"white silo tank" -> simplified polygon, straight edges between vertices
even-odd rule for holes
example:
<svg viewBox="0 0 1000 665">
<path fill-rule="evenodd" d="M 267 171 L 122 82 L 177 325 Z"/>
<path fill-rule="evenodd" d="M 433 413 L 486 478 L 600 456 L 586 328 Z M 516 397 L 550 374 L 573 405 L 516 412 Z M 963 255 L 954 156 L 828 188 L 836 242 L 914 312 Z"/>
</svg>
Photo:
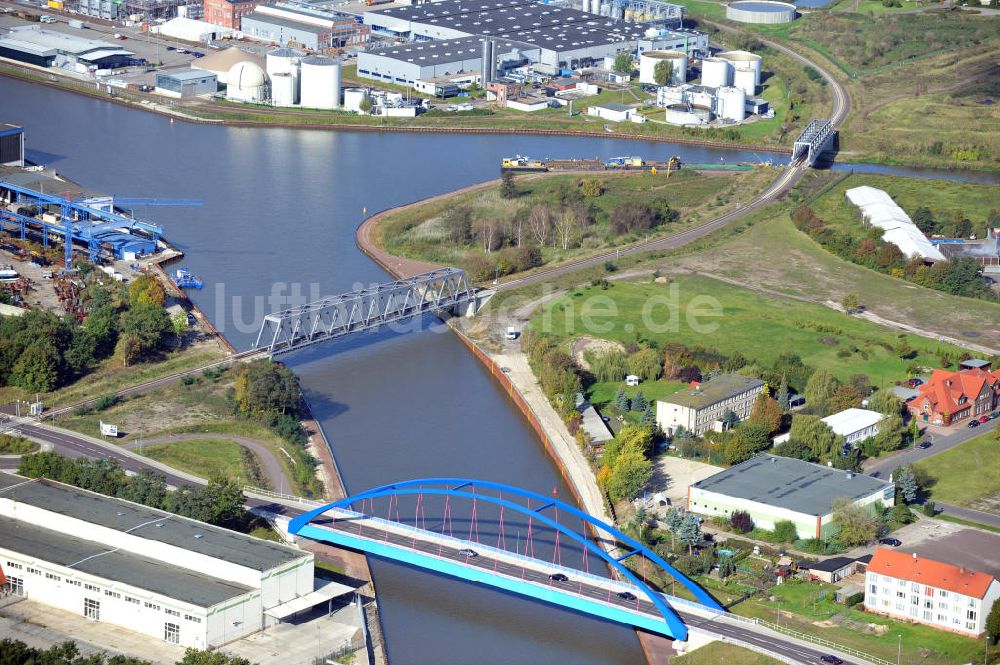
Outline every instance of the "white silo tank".
<svg viewBox="0 0 1000 665">
<path fill-rule="evenodd" d="M 725 87 L 731 85 L 732 79 L 732 64 L 728 60 L 720 58 L 705 58 L 702 62 L 702 70 L 701 81 L 702 85 L 712 87 Z"/>
<path fill-rule="evenodd" d="M 759 55 L 745 51 L 729 51 L 720 53 L 716 57 L 728 60 L 736 68 L 752 69 L 755 72 L 754 85 L 759 85 L 761 81 L 761 68 L 762 60 Z"/>
<path fill-rule="evenodd" d="M 285 107 L 295 105 L 296 79 L 291 72 L 278 72 L 271 75 L 271 97 L 273 105 Z"/>
<path fill-rule="evenodd" d="M 249 61 L 243 61 L 232 66 L 229 70 L 227 76 L 227 98 L 237 101 L 256 103 L 262 103 L 267 100 L 268 92 L 268 77 L 264 70 L 258 65 Z"/>
<path fill-rule="evenodd" d="M 639 77 L 640 83 L 649 84 L 655 84 L 655 68 L 658 63 L 665 60 L 672 63 L 672 73 L 667 85 L 676 85 L 686 82 L 687 55 L 678 51 L 646 51 L 639 56 Z"/>
<path fill-rule="evenodd" d="M 335 109 L 340 107 L 340 94 L 341 66 L 338 60 L 324 56 L 312 56 L 303 59 L 300 64 L 300 105 L 307 108 Z"/>
<path fill-rule="evenodd" d="M 284 47 L 267 52 L 265 66 L 268 76 L 273 80 L 277 74 L 288 74 L 292 75 L 293 93 L 293 105 L 299 102 L 299 70 L 301 59 L 305 57 L 305 53 L 296 49 Z"/>
<path fill-rule="evenodd" d="M 745 109 L 746 101 L 746 95 L 742 89 L 734 87 L 722 87 L 717 92 L 717 115 L 722 118 L 733 120 L 741 123 L 746 117 Z"/>
<path fill-rule="evenodd" d="M 348 111 L 360 112 L 361 103 L 368 98 L 368 94 L 367 90 L 359 88 L 348 88 L 344 90 L 344 109 Z"/>
<path fill-rule="evenodd" d="M 756 77 L 754 69 L 738 67 L 734 70 L 733 85 L 734 87 L 742 89 L 748 97 L 754 96 L 756 92 Z"/>
</svg>

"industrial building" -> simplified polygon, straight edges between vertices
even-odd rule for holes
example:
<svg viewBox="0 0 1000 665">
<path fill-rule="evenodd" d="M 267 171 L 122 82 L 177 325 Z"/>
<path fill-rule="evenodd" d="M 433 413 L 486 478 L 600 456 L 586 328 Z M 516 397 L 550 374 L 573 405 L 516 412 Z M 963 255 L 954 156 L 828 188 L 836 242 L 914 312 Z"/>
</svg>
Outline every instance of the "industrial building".
<svg viewBox="0 0 1000 665">
<path fill-rule="evenodd" d="M 657 65 L 661 62 L 669 62 L 670 72 L 665 84 L 670 85 L 682 84 L 686 82 L 688 58 L 686 52 L 678 51 L 649 50 L 639 54 L 639 82 L 646 84 L 656 84 L 655 72 Z"/>
<path fill-rule="evenodd" d="M 844 445 L 853 447 L 865 440 L 878 435 L 879 425 L 884 418 L 882 414 L 874 411 L 857 408 L 849 408 L 821 419 L 836 435 L 844 437 Z M 789 440 L 790 435 L 786 433 L 773 439 L 775 445 Z"/>
<path fill-rule="evenodd" d="M 151 31 L 162 36 L 189 42 L 206 43 L 218 39 L 234 36 L 237 31 L 233 29 L 205 21 L 182 17 L 176 17 L 158 26 L 152 26 Z"/>
<path fill-rule="evenodd" d="M 259 41 L 308 49 L 315 51 L 364 44 L 369 30 L 361 25 L 352 17 L 288 3 L 279 3 L 272 5 L 259 5 L 254 11 L 243 16 L 240 28 L 246 37 Z"/>
<path fill-rule="evenodd" d="M 192 69 L 166 73 L 157 73 L 155 83 L 155 92 L 169 97 L 184 98 L 215 93 L 218 89 L 218 82 L 215 75 L 207 72 Z"/>
<path fill-rule="evenodd" d="M 882 230 L 882 239 L 897 246 L 902 254 L 909 259 L 918 257 L 928 262 L 944 261 L 945 257 L 926 237 L 912 221 L 908 214 L 884 191 L 870 186 L 862 186 L 847 190 L 845 194 L 849 201 L 860 209 L 864 223 Z"/>
<path fill-rule="evenodd" d="M 640 56 L 647 51 L 659 50 L 664 51 L 678 51 L 686 54 L 689 60 L 700 58 L 709 53 L 708 34 L 696 30 L 685 28 L 650 28 L 645 31 L 643 39 L 638 40 L 637 50 Z"/>
<path fill-rule="evenodd" d="M 315 585 L 313 554 L 144 506 L 51 481 L 0 473 L 0 565 L 10 593 L 93 620 L 119 626 L 165 642 L 198 649 L 217 647 L 272 626 L 288 616 L 354 590 L 341 584 Z"/>
<path fill-rule="evenodd" d="M 688 510 L 697 514 L 726 517 L 739 510 L 747 511 L 757 527 L 772 530 L 777 522 L 787 520 L 795 524 L 799 538 L 828 539 L 837 532 L 832 520 L 833 504 L 837 499 L 846 498 L 854 505 L 868 507 L 880 501 L 884 507 L 893 507 L 895 499 L 895 484 L 886 481 L 792 458 L 760 454 L 744 462 L 690 485 L 688 492 Z"/>
<path fill-rule="evenodd" d="M 23 127 L 7 123 L 0 123 L 0 165 L 6 166 L 25 167 L 25 144 Z"/>
<path fill-rule="evenodd" d="M 258 4 L 258 0 L 204 0 L 203 4 L 204 8 L 203 15 L 204 20 L 218 26 L 234 30 L 240 30 L 242 17 L 252 12 Z"/>
<path fill-rule="evenodd" d="M 403 85 L 413 85 L 418 81 L 428 82 L 434 79 L 461 74 L 479 74 L 483 65 L 483 40 L 475 37 L 417 42 L 359 53 L 358 58 L 358 76 Z M 500 62 L 493 66 L 497 76 L 502 75 L 503 71 L 522 65 L 530 58 L 536 58 L 540 51 L 537 47 L 519 42 L 499 39 L 489 41 L 493 49 L 493 62 Z"/>
<path fill-rule="evenodd" d="M 42 29 L 36 26 L 25 26 L 12 29 L 10 33 L 0 38 L 0 57 L 45 67 L 60 67 L 83 73 L 90 71 L 112 69 L 136 64 L 135 53 L 121 48 L 118 45 Z"/>
<path fill-rule="evenodd" d="M 750 115 L 766 116 L 770 111 L 769 103 L 763 99 L 747 95 L 744 89 L 735 86 L 715 87 L 692 84 L 683 84 L 672 86 L 663 86 L 657 89 L 657 105 L 666 109 L 666 122 L 679 125 L 704 125 L 717 118 L 730 122 L 742 122 Z"/>
<path fill-rule="evenodd" d="M 228 75 L 231 68 L 241 62 L 251 62 L 261 67 L 265 67 L 265 60 L 259 56 L 242 50 L 236 47 L 230 47 L 223 50 L 210 53 L 204 57 L 195 59 L 191 62 L 191 70 L 198 70 L 210 73 L 215 75 L 219 84 L 228 85 Z"/>
<path fill-rule="evenodd" d="M 728 410 L 733 412 L 739 420 L 745 420 L 749 415 L 757 397 L 764 387 L 764 382 L 732 374 L 721 374 L 705 382 L 694 382 L 686 388 L 656 402 L 656 421 L 666 434 L 673 435 L 679 426 L 688 432 L 700 435 L 709 430 L 721 431 L 723 414 Z"/>
<path fill-rule="evenodd" d="M 202 5 L 202 0 L 78 0 L 76 10 L 80 13 L 108 20 L 114 20 L 127 17 L 138 17 L 142 20 L 149 21 L 160 19 L 168 19 L 178 15 L 185 9 L 194 9 Z"/>
</svg>

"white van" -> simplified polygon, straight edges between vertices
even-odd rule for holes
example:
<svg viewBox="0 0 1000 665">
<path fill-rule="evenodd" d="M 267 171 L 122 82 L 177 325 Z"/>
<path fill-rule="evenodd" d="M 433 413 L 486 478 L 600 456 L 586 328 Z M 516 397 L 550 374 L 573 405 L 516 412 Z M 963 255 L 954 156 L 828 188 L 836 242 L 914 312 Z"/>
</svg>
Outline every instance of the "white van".
<svg viewBox="0 0 1000 665">
<path fill-rule="evenodd" d="M 509 340 L 515 340 L 520 336 L 520 332 L 517 328 L 513 327 L 508 327 L 505 337 Z"/>
<path fill-rule="evenodd" d="M 41 15 L 38 20 L 42 23 L 50 24 L 55 22 L 55 18 L 51 16 L 46 14 L 47 15 Z"/>
</svg>

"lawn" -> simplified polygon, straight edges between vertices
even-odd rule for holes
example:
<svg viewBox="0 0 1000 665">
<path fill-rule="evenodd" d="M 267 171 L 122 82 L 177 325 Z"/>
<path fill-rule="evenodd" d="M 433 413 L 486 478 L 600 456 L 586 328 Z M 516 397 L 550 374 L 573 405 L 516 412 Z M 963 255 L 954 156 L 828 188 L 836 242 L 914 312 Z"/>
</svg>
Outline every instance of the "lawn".
<svg viewBox="0 0 1000 665">
<path fill-rule="evenodd" d="M 776 603 L 756 597 L 733 608 L 734 613 L 774 623 L 779 607 L 781 612 L 781 626 L 800 632 L 810 634 L 888 660 L 896 660 L 901 636 L 902 662 L 929 665 L 949 665 L 982 661 L 983 642 L 921 625 L 899 622 L 833 603 L 834 585 L 801 583 L 778 585 L 768 592 L 781 600 Z"/>
<path fill-rule="evenodd" d="M 670 665 L 777 665 L 782 662 L 770 657 L 754 652 L 749 649 L 732 644 L 719 642 L 712 642 L 707 645 L 697 649 L 687 654 L 670 658 Z"/>
<path fill-rule="evenodd" d="M 682 274 L 671 276 L 671 285 L 652 282 L 614 282 L 606 290 L 596 286 L 580 287 L 548 304 L 530 321 L 532 330 L 550 333 L 561 339 L 585 334 L 623 342 L 646 338 L 661 344 L 679 342 L 690 346 L 701 345 L 731 355 L 737 351 L 769 367 L 782 352 L 795 352 L 810 366 L 827 369 L 843 381 L 856 373 L 866 373 L 876 385 L 889 385 L 906 377 L 907 366 L 914 362 L 935 365 L 937 352 L 960 353 L 955 346 L 910 335 L 907 340 L 919 356 L 910 360 L 899 359 L 891 349 L 899 342 L 898 333 L 820 305 L 760 293 L 708 277 Z"/>
<path fill-rule="evenodd" d="M 234 442 L 222 439 L 206 439 L 187 440 L 147 447 L 138 450 L 142 454 L 169 466 L 205 479 L 219 476 L 246 482 L 248 475 L 241 457 L 241 446 Z"/>
<path fill-rule="evenodd" d="M 951 449 L 921 461 L 916 465 L 935 479 L 931 491 L 931 496 L 934 500 L 966 506 L 974 506 L 978 501 L 1000 493 L 1000 474 L 996 473 L 1000 465 L 1000 429 L 969 440 Z"/>
<path fill-rule="evenodd" d="M 0 455 L 21 455 L 35 452 L 39 447 L 38 443 L 19 437 L 13 436 L 6 434 L 0 434 Z"/>
<path fill-rule="evenodd" d="M 767 169 L 704 175 L 682 169 L 669 174 L 662 170 L 655 174 L 649 172 L 576 174 L 555 174 L 516 179 L 517 196 L 507 199 L 500 197 L 498 185 L 441 199 L 387 215 L 381 221 L 374 237 L 390 252 L 397 255 L 469 268 L 475 279 L 484 279 L 488 275 L 477 273 L 475 267 L 485 263 L 491 278 L 498 259 L 484 252 L 479 238 L 471 237 L 462 243 L 453 242 L 442 225 L 443 214 L 458 207 L 465 207 L 471 212 L 473 228 L 484 221 L 500 221 L 500 232 L 507 244 L 515 244 L 518 227 L 526 243 L 538 243 L 538 238 L 532 231 L 526 219 L 534 206 L 544 205 L 557 214 L 567 207 L 558 199 L 565 187 L 579 199 L 569 205 L 585 205 L 592 211 L 593 223 L 572 230 L 568 249 L 563 249 L 551 227 L 541 249 L 543 263 L 557 263 L 662 234 L 675 233 L 712 218 L 738 201 L 747 201 L 775 176 Z M 662 224 L 647 232 L 634 232 L 619 236 L 614 235 L 608 220 L 613 211 L 626 203 L 653 205 L 665 200 L 679 216 L 678 221 Z M 589 182 L 603 183 L 603 194 L 584 198 L 581 185 Z M 644 159 L 664 161 L 670 156 L 665 146 L 663 154 L 644 155 Z"/>
<path fill-rule="evenodd" d="M 588 398 L 591 403 L 600 408 L 613 403 L 619 389 L 624 389 L 625 393 L 631 398 L 641 392 L 649 402 L 661 399 L 683 388 L 683 382 L 658 380 L 659 381 L 644 381 L 638 386 L 629 387 L 620 382 L 596 382 L 588 387 Z"/>
<path fill-rule="evenodd" d="M 927 5 L 927 3 L 917 2 L 913 2 L 909 0 L 903 0 L 900 7 L 886 7 L 881 0 L 842 0 L 833 4 L 828 8 L 833 11 L 855 13 L 867 16 L 872 15 L 878 16 L 906 11 L 910 11 Z"/>
</svg>

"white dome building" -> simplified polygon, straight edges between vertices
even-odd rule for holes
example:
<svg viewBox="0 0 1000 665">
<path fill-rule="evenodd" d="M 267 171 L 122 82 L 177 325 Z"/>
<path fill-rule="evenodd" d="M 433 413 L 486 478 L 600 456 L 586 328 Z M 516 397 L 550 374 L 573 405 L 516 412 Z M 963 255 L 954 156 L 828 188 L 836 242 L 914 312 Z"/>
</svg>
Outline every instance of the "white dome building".
<svg viewBox="0 0 1000 665">
<path fill-rule="evenodd" d="M 227 76 L 227 98 L 231 100 L 254 103 L 264 103 L 268 98 L 268 77 L 264 70 L 259 65 L 249 61 L 244 61 L 231 66 Z"/>
</svg>

